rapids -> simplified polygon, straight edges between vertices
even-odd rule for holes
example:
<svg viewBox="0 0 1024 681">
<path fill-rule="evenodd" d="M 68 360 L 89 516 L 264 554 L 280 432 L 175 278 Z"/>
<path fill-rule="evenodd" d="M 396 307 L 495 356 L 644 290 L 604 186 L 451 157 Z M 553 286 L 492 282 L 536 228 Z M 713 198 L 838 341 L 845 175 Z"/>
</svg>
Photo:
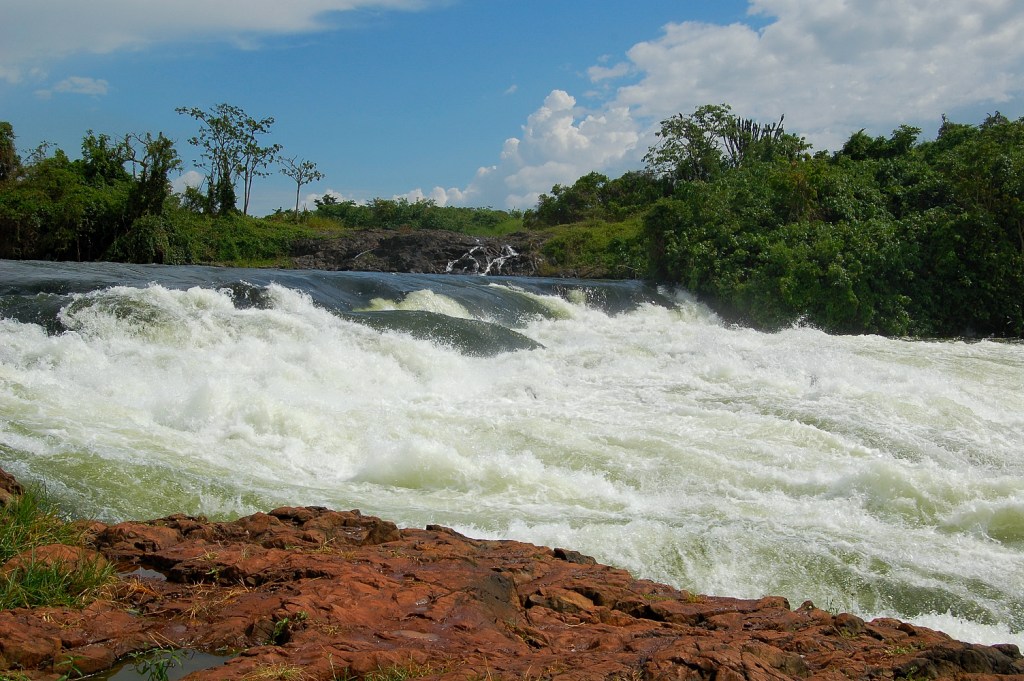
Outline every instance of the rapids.
<svg viewBox="0 0 1024 681">
<path fill-rule="evenodd" d="M 510 538 L 578 550 L 641 576 L 703 593 L 748 597 L 772 594 L 869 617 L 895 616 L 975 642 L 1024 644 L 1024 344 L 993 341 L 906 341 L 871 336 L 837 337 L 799 326 L 770 335 L 728 324 L 681 292 L 616 282 L 0 261 L 0 465 L 25 481 L 43 484 L 68 510 L 110 521 L 185 512 L 223 519 L 288 504 L 354 508 L 413 527 L 436 522 L 480 538 Z"/>
</svg>

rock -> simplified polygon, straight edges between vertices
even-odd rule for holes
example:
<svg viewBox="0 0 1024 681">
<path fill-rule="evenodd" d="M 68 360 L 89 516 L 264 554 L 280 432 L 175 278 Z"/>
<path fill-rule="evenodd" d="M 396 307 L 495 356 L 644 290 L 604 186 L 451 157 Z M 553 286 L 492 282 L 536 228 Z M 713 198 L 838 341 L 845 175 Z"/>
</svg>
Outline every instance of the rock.
<svg viewBox="0 0 1024 681">
<path fill-rule="evenodd" d="M 222 666 L 189 674 L 190 681 L 271 678 L 337 679 L 387 671 L 391 678 L 472 679 L 883 679 L 916 678 L 1024 679 L 1024 661 L 1015 645 L 983 646 L 958 642 L 941 633 L 886 618 L 866 623 L 852 615 L 832 615 L 808 603 L 793 611 L 783 598 L 741 599 L 697 595 L 633 577 L 625 571 L 599 564 L 567 549 L 553 550 L 519 542 L 474 540 L 436 524 L 422 530 L 397 528 L 393 523 L 352 511 L 285 507 L 223 523 L 181 516 L 95 528 L 93 547 L 107 558 L 143 568 L 124 575 L 108 600 L 95 602 L 83 611 L 55 607 L 0 612 L 0 669 L 10 669 L 28 679 L 55 679 L 63 659 L 82 659 L 95 672 L 130 653 L 161 645 L 238 654 Z"/>
<path fill-rule="evenodd" d="M 499 238 L 479 237 L 439 230 L 356 230 L 341 238 L 325 239 L 301 239 L 293 242 L 291 255 L 295 266 L 304 269 L 396 272 L 440 274 L 476 274 L 529 276 L 538 274 L 544 259 L 540 252 L 541 237 L 523 232 Z"/>
<path fill-rule="evenodd" d="M 20 483 L 11 475 L 0 468 L 0 508 L 10 504 L 15 498 L 20 496 L 24 493 L 24 489 Z"/>
<path fill-rule="evenodd" d="M 42 568 L 62 564 L 66 570 L 89 569 L 102 570 L 108 563 L 107 559 L 99 553 L 82 547 L 59 544 L 51 544 L 37 547 L 23 552 L 11 558 L 0 567 L 0 578 L 7 578 L 14 572 L 32 567 L 38 567 Z"/>
</svg>

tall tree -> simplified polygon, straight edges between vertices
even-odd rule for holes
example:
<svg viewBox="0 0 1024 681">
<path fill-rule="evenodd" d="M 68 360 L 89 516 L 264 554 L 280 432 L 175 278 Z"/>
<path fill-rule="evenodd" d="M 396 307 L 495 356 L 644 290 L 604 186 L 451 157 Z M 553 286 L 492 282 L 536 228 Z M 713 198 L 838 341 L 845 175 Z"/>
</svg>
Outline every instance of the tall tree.
<svg viewBox="0 0 1024 681">
<path fill-rule="evenodd" d="M 16 151 L 15 142 L 15 136 L 13 131 L 13 127 L 8 121 L 0 121 L 0 182 L 12 177 L 15 175 L 20 167 L 20 159 Z"/>
<path fill-rule="evenodd" d="M 302 185 L 321 180 L 325 177 L 317 168 L 316 163 L 308 160 L 301 160 L 296 157 L 290 158 L 281 158 L 280 161 L 283 167 L 280 172 L 295 181 L 297 185 L 296 194 L 295 212 L 296 222 L 298 219 L 299 198 Z"/>
<path fill-rule="evenodd" d="M 247 215 L 254 177 L 267 175 L 267 167 L 274 162 L 281 145 L 260 146 L 259 137 L 268 133 L 275 120 L 273 117 L 258 119 L 249 116 L 238 106 L 222 103 L 214 106 L 208 111 L 197 108 L 179 107 L 175 109 L 178 113 L 192 117 L 202 124 L 198 134 L 189 139 L 189 143 L 201 150 L 200 159 L 196 164 L 207 171 L 209 210 L 219 214 L 225 214 L 235 209 L 236 195 L 234 187 L 237 180 L 242 179 L 243 197 L 243 213 Z"/>
<path fill-rule="evenodd" d="M 134 219 L 146 214 L 158 215 L 162 212 L 164 202 L 170 193 L 169 172 L 181 168 L 181 161 L 172 141 L 161 133 L 154 137 L 148 132 L 144 135 L 131 135 L 126 138 L 132 164 L 140 169 L 129 195 L 129 211 Z"/>
<path fill-rule="evenodd" d="M 655 134 L 660 140 L 649 149 L 644 158 L 649 170 L 657 176 L 669 178 L 674 182 L 709 181 L 719 176 L 725 166 L 721 138 L 732 117 L 730 106 L 724 105 L 702 105 L 691 115 L 677 114 L 661 122 L 661 129 Z"/>
</svg>

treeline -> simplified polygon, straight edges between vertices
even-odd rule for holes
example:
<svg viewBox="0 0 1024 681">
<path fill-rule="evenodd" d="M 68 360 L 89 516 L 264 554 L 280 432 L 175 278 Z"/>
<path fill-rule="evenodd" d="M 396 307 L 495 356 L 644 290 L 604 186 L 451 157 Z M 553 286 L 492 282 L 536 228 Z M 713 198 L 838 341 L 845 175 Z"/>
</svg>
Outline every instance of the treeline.
<svg viewBox="0 0 1024 681">
<path fill-rule="evenodd" d="M 20 158 L 11 125 L 0 121 L 0 258 L 16 258 L 287 266 L 293 240 L 342 236 L 351 229 L 439 229 L 478 235 L 501 235 L 525 228 L 537 233 L 546 260 L 539 272 L 551 275 L 649 278 L 682 286 L 710 303 L 725 317 L 773 330 L 801 321 L 831 332 L 919 336 L 1024 336 L 1024 119 L 1011 120 L 997 113 L 975 126 L 943 120 L 935 139 L 922 141 L 917 127 L 901 126 L 888 136 L 875 137 L 856 131 L 838 151 L 813 153 L 803 139 L 785 132 L 783 119 L 768 125 L 734 115 L 727 105 L 709 105 L 664 121 L 642 169 L 614 178 L 591 172 L 568 186 L 556 185 L 528 212 L 437 206 L 433 202 L 378 198 L 364 204 L 322 196 L 313 211 L 298 210 L 302 185 L 323 178 L 313 162 L 280 156 L 281 145 L 260 143 L 274 119 L 254 119 L 235 107 L 221 104 L 208 111 L 180 109 L 201 125 L 191 140 L 207 178 L 204 186 L 173 194 L 168 175 L 182 164 L 173 143 L 161 134 L 128 135 L 119 139 L 87 132 L 77 160 L 45 143 Z M 268 174 L 273 163 L 296 183 L 296 205 L 263 219 L 246 216 L 254 178 Z"/>
<path fill-rule="evenodd" d="M 99 259 L 144 216 L 161 213 L 169 193 L 168 174 L 179 166 L 180 162 L 172 142 L 162 135 L 129 135 L 120 140 L 90 132 L 83 138 L 81 158 L 73 161 L 60 149 L 51 150 L 50 145 L 41 144 L 24 164 L 15 150 L 13 129 L 9 123 L 0 122 L 0 257 L 84 260 Z"/>
<path fill-rule="evenodd" d="M 220 104 L 210 110 L 178 109 L 201 123 L 198 134 L 188 141 L 200 151 L 197 166 L 207 171 L 203 187 L 189 187 L 180 195 L 171 192 L 170 174 L 183 165 L 173 141 L 161 134 L 127 134 L 119 138 L 88 131 L 82 141 L 80 158 L 72 160 L 64 151 L 48 143 L 41 144 L 23 158 L 18 154 L 12 125 L 0 121 L 0 258 L 67 260 L 116 260 L 138 262 L 208 262 L 241 258 L 257 261 L 287 249 L 283 241 L 260 233 L 258 226 L 246 217 L 254 178 L 267 175 L 271 164 L 281 162 L 283 172 L 300 186 L 318 174 L 313 163 L 280 158 L 281 145 L 260 145 L 258 136 L 268 133 L 273 118 L 255 119 L 236 107 Z M 242 188 L 242 211 L 237 210 L 236 185 Z"/>
<path fill-rule="evenodd" d="M 476 235 L 504 234 L 522 227 L 522 214 L 518 211 L 505 211 L 488 208 L 476 208 L 449 206 L 439 206 L 432 200 L 410 201 L 404 198 L 394 199 L 376 198 L 362 205 L 350 200 L 341 201 L 328 194 L 314 201 L 316 207 L 315 216 L 333 220 L 355 229 L 429 229 L 450 231 Z"/>
<path fill-rule="evenodd" d="M 479 208 L 441 207 L 432 202 L 377 198 L 364 205 L 326 195 L 317 201 L 315 211 L 299 210 L 301 187 L 324 177 L 313 161 L 282 155 L 282 144 L 263 142 L 275 119 L 253 117 L 230 104 L 218 104 L 210 109 L 180 108 L 175 111 L 196 120 L 199 131 L 187 141 L 198 152 L 194 164 L 205 173 L 202 185 L 173 193 L 169 176 L 183 165 L 174 143 L 162 134 L 129 134 L 119 138 L 88 131 L 83 138 L 79 158 L 73 160 L 62 150 L 46 142 L 20 157 L 12 124 L 0 121 L 0 258 L 85 261 L 98 260 L 176 264 L 221 264 L 251 266 L 289 266 L 290 244 L 296 239 L 336 237 L 351 229 L 437 229 L 484 235 L 502 234 L 521 229 L 522 213 Z M 274 168 L 295 182 L 295 207 L 279 209 L 266 218 L 248 217 L 255 179 L 269 175 Z"/>
<path fill-rule="evenodd" d="M 647 276 L 680 285 L 706 300 L 727 317 L 772 330 L 801 321 L 831 332 L 924 336 L 1024 337 L 1024 119 L 1012 120 L 995 113 L 976 126 L 943 120 L 935 140 L 919 141 L 920 129 L 902 125 L 886 138 L 855 132 L 838 152 L 811 154 L 803 140 L 784 132 L 781 122 L 765 126 L 732 115 L 728 106 L 704 106 L 689 116 L 678 115 L 662 123 L 658 144 L 648 152 L 646 172 L 614 180 L 591 173 L 569 187 L 555 187 L 525 219 L 536 226 L 583 221 L 598 233 L 634 210 L 640 224 L 635 243 L 646 251 Z"/>
</svg>

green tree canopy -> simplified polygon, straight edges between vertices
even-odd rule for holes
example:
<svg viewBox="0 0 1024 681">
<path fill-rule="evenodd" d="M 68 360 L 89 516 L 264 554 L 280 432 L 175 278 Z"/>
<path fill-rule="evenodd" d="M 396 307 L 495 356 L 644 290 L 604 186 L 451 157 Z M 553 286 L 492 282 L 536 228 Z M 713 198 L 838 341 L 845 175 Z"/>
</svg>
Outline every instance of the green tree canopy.
<svg viewBox="0 0 1024 681">
<path fill-rule="evenodd" d="M 673 182 L 710 181 L 718 177 L 727 169 L 740 167 L 749 161 L 765 161 L 781 158 L 793 159 L 810 147 L 802 139 L 785 133 L 782 116 L 778 122 L 763 124 L 751 119 L 743 119 L 733 114 L 728 104 L 699 106 L 693 114 L 685 115 L 680 113 L 662 121 L 660 129 L 656 134 L 659 140 L 644 157 L 648 170 L 658 177 L 668 178 Z"/>
<path fill-rule="evenodd" d="M 237 199 L 234 183 L 241 178 L 243 191 L 243 214 L 247 214 L 254 177 L 269 175 L 267 168 L 275 161 L 281 146 L 277 144 L 261 146 L 258 138 L 267 134 L 275 121 L 273 117 L 256 119 L 237 106 L 221 103 L 207 111 L 199 108 L 179 107 L 175 109 L 177 113 L 190 116 L 201 123 L 200 132 L 189 139 L 189 143 L 200 149 L 200 156 L 195 165 L 207 171 L 207 211 L 223 215 L 234 210 Z"/>
<path fill-rule="evenodd" d="M 17 153 L 15 145 L 15 136 L 13 131 L 13 127 L 8 121 L 0 121 L 0 183 L 15 176 L 20 167 L 21 161 Z"/>
</svg>

